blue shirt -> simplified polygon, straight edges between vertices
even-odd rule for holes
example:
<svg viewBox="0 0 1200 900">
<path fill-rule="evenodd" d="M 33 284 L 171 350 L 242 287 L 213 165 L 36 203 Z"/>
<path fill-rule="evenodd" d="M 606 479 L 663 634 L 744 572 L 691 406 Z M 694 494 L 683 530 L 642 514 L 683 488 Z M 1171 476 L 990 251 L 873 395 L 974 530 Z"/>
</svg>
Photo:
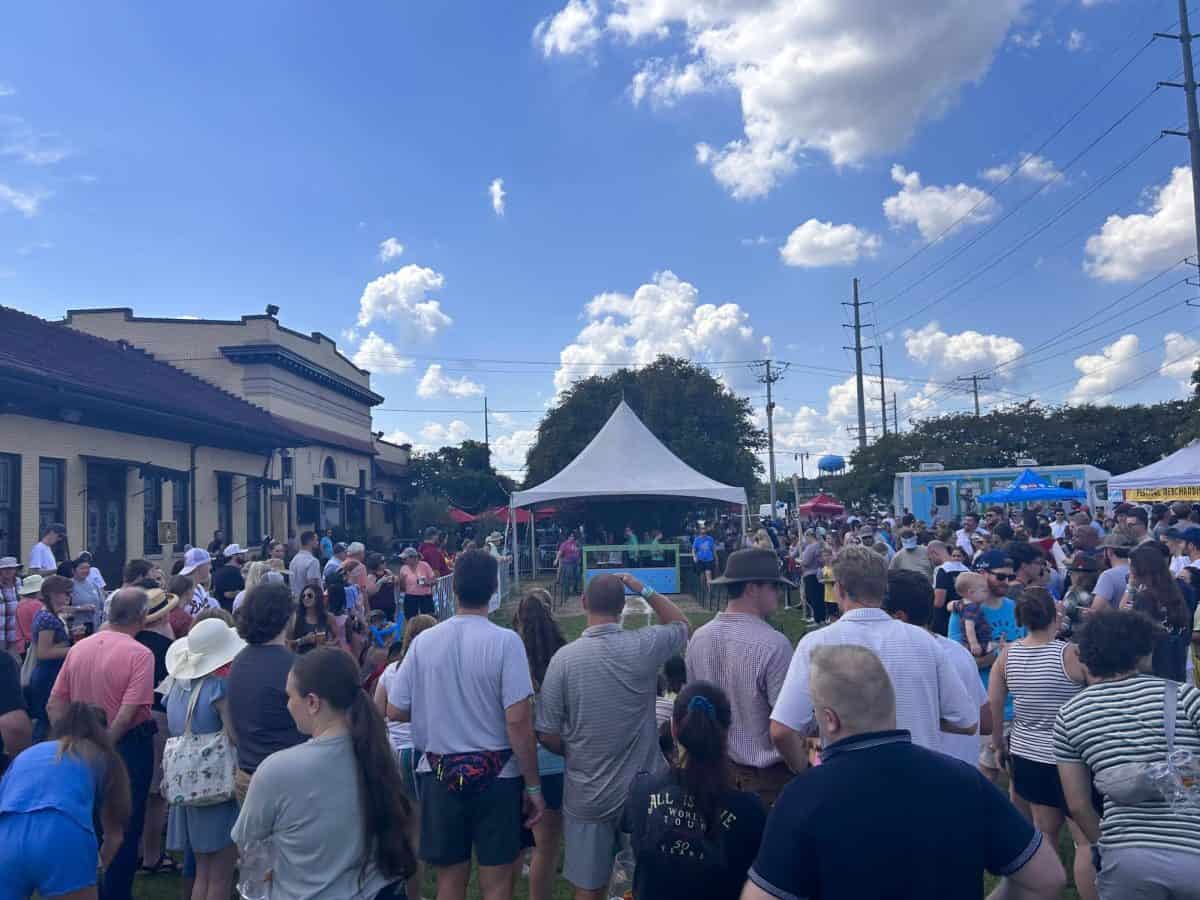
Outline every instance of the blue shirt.
<svg viewBox="0 0 1200 900">
<path fill-rule="evenodd" d="M 0 815 L 12 813 L 29 813 L 44 810 L 56 810 L 72 820 L 90 834 L 94 834 L 93 815 L 101 775 L 73 751 L 59 756 L 59 741 L 46 741 L 32 746 L 17 756 L 0 782 Z"/>
<path fill-rule="evenodd" d="M 209 675 L 199 679 L 192 679 L 185 688 L 179 681 L 174 684 L 164 703 L 167 712 L 168 724 L 168 731 L 171 736 L 178 736 L 184 733 L 187 711 L 192 689 L 200 692 L 193 712 L 191 729 L 193 734 L 207 734 L 222 731 L 223 724 L 214 704 L 225 697 L 227 692 L 225 679 L 214 675 Z"/>
<path fill-rule="evenodd" d="M 320 545 L 323 556 L 327 559 L 333 558 L 333 542 L 329 536 L 323 536 L 320 541 Z"/>
<path fill-rule="evenodd" d="M 713 561 L 715 557 L 715 541 L 712 536 L 707 534 L 696 537 L 693 542 L 693 556 L 697 561 L 708 562 Z"/>
<path fill-rule="evenodd" d="M 1015 615 L 1015 603 L 1011 598 L 1005 597 L 998 608 L 991 608 L 985 604 L 980 607 L 992 631 L 992 641 L 999 642 L 1002 636 L 1010 644 L 1026 635 L 1026 629 L 1017 625 Z M 949 639 L 962 643 L 966 643 L 961 617 L 958 613 L 953 613 L 950 618 L 948 632 Z M 1004 710 L 1005 721 L 1011 721 L 1013 717 L 1012 698 L 1011 692 L 1006 698 Z M 991 666 L 979 671 L 985 690 L 988 686 Z"/>
</svg>

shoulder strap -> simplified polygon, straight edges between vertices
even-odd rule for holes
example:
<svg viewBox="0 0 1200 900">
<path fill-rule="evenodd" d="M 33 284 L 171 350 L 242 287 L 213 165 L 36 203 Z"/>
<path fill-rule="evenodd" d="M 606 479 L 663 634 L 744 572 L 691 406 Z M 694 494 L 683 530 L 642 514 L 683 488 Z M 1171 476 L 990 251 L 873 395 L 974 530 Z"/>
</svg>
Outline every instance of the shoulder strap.
<svg viewBox="0 0 1200 900">
<path fill-rule="evenodd" d="M 194 709 L 199 698 L 201 683 L 202 679 L 192 679 L 190 685 L 190 698 L 188 704 L 185 721 L 184 736 L 191 736 L 191 726 Z"/>
<path fill-rule="evenodd" d="M 1166 679 L 1164 686 L 1164 728 L 1166 737 L 1168 758 L 1174 751 L 1177 709 L 1178 683 L 1171 679 Z"/>
</svg>

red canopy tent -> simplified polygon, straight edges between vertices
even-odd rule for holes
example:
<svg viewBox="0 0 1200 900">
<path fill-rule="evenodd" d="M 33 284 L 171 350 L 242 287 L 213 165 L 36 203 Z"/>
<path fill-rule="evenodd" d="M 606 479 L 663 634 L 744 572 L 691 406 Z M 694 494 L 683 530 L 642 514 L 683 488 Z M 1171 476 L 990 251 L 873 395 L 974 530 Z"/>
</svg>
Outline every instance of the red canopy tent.
<svg viewBox="0 0 1200 900">
<path fill-rule="evenodd" d="M 472 522 L 476 520 L 475 516 L 451 505 L 449 509 L 449 516 L 456 524 L 464 524 Z"/>
<path fill-rule="evenodd" d="M 480 514 L 479 518 L 494 517 L 505 523 L 509 522 L 510 507 L 500 506 Z M 527 525 L 530 521 L 530 513 L 528 509 L 518 508 L 515 513 L 514 520 L 518 525 Z M 545 507 L 536 510 L 536 518 L 540 520 L 554 516 L 557 511 L 555 507 Z"/>
<path fill-rule="evenodd" d="M 833 497 L 824 493 L 822 493 L 798 507 L 798 515 L 802 518 L 811 518 L 817 516 L 839 516 L 845 514 L 845 507 Z"/>
</svg>

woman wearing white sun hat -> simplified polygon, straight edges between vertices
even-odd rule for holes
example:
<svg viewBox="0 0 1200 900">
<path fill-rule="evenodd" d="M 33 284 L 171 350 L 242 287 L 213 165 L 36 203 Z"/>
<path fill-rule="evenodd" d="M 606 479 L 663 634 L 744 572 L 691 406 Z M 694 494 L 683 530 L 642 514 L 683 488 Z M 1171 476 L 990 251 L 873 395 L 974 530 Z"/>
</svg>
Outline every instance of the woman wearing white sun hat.
<svg viewBox="0 0 1200 900">
<path fill-rule="evenodd" d="M 170 735 L 176 737 L 185 733 L 190 707 L 192 735 L 212 734 L 225 730 L 229 734 L 225 679 L 230 663 L 246 645 L 235 630 L 214 617 L 197 622 L 184 637 L 174 642 L 168 650 L 166 662 L 169 676 L 158 689 L 164 694 Z M 207 806 L 171 805 L 168 824 L 168 849 L 193 852 L 196 861 L 195 880 L 192 897 L 225 900 L 231 895 L 238 850 L 229 835 L 238 815 L 237 802 L 231 800 Z"/>
</svg>

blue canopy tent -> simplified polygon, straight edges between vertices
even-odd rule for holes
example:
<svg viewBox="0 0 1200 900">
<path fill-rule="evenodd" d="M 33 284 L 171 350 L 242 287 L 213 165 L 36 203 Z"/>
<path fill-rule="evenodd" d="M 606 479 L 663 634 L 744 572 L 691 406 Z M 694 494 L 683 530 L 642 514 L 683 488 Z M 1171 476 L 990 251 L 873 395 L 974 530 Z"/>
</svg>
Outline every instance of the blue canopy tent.
<svg viewBox="0 0 1200 900">
<path fill-rule="evenodd" d="M 1056 487 L 1046 481 L 1031 469 L 1025 469 L 1012 484 L 1005 488 L 978 496 L 979 501 L 985 503 L 1009 504 L 1041 501 L 1086 500 L 1086 491 Z"/>
</svg>

